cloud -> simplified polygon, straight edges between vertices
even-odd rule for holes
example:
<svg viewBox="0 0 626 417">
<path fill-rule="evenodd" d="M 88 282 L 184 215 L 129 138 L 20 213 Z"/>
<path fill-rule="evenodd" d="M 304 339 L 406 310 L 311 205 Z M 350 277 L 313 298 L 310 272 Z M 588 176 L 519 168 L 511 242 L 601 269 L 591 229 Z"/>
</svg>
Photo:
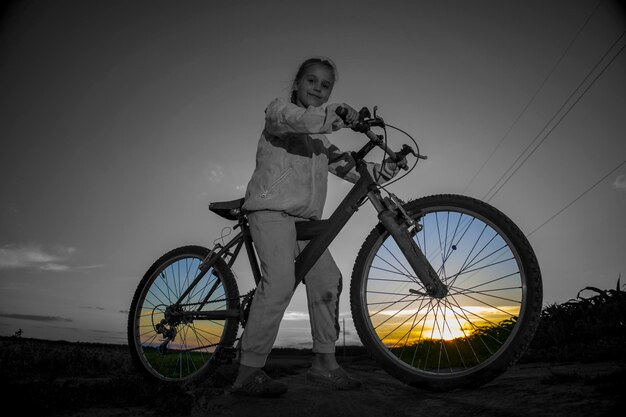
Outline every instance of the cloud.
<svg viewBox="0 0 626 417">
<path fill-rule="evenodd" d="M 0 248 L 0 269 L 22 268 L 37 267 L 39 268 L 54 265 L 59 261 L 62 259 L 60 256 L 52 254 L 43 250 L 38 245 L 25 245 L 21 246 L 17 245 L 5 245 Z M 57 269 L 61 265 L 57 265 Z M 53 266 L 50 269 L 56 268 Z"/>
<path fill-rule="evenodd" d="M 97 306 L 83 306 L 83 308 L 88 309 L 98 310 L 101 311 L 105 311 L 105 308 Z"/>
<path fill-rule="evenodd" d="M 11 244 L 7 244 L 0 247 L 0 269 L 37 269 L 45 271 L 59 272 L 74 269 L 89 269 L 102 267 L 104 265 L 92 265 L 71 267 L 65 263 L 77 252 L 77 249 L 69 246 L 56 246 L 49 249 L 42 249 L 40 245 L 32 244 L 25 244 L 21 245 Z"/>
<path fill-rule="evenodd" d="M 612 184 L 615 189 L 620 190 L 618 191 L 626 192 L 626 175 L 622 174 L 617 177 Z"/>
<path fill-rule="evenodd" d="M 72 322 L 72 320 L 67 318 L 56 316 L 31 315 L 27 314 L 18 314 L 4 313 L 0 313 L 0 317 L 15 319 L 35 321 L 46 322 Z"/>
<path fill-rule="evenodd" d="M 70 269 L 67 265 L 63 265 L 54 263 L 46 263 L 48 264 L 40 265 L 39 269 L 47 271 L 66 271 Z"/>
<path fill-rule="evenodd" d="M 210 166 L 203 171 L 204 177 L 210 182 L 219 183 L 224 179 L 225 175 L 224 171 L 222 166 L 218 164 L 210 164 Z"/>
<path fill-rule="evenodd" d="M 104 264 L 95 264 L 93 265 L 78 266 L 72 268 L 78 270 L 94 269 L 101 268 L 105 266 Z"/>
</svg>

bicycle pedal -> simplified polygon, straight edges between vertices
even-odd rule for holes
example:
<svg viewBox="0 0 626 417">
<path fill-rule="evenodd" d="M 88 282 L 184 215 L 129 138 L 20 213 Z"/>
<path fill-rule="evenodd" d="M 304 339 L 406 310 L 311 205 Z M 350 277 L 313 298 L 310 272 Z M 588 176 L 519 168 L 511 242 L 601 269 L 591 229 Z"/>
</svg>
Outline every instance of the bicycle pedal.
<svg viewBox="0 0 626 417">
<path fill-rule="evenodd" d="M 220 350 L 219 356 L 218 360 L 223 364 L 232 364 L 233 362 L 237 357 L 238 350 L 236 348 L 232 347 L 225 347 Z"/>
</svg>

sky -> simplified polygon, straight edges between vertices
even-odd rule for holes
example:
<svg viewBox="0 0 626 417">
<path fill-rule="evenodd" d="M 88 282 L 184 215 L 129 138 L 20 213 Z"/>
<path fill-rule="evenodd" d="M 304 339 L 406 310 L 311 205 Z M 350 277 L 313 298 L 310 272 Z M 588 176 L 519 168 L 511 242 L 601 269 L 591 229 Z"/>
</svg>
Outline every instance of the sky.
<svg viewBox="0 0 626 417">
<path fill-rule="evenodd" d="M 437 193 L 463 194 L 486 200 L 507 214 L 527 235 L 535 250 L 544 278 L 544 305 L 568 301 L 585 287 L 614 288 L 621 273 L 626 280 L 626 116 L 625 7 L 611 0 L 450 1 L 230 1 L 21 1 L 4 8 L 0 25 L 0 335 L 11 335 L 21 328 L 25 337 L 88 342 L 126 343 L 126 318 L 134 290 L 149 265 L 170 249 L 190 243 L 210 247 L 230 223 L 207 211 L 208 202 L 241 198 L 253 170 L 256 145 L 263 126 L 263 111 L 272 98 L 288 95 L 298 65 L 309 56 L 329 56 L 337 63 L 339 76 L 330 101 L 377 108 L 386 121 L 412 134 L 427 157 L 407 178 L 389 188 L 404 200 Z M 330 247 L 345 280 L 339 315 L 348 343 L 358 343 L 351 321 L 348 292 L 349 279 L 359 247 L 375 224 L 374 209 L 364 205 Z M 277 346 L 311 347 L 305 291 L 300 286 L 289 305 L 277 339 Z M 351 185 L 331 176 L 324 216 L 331 214 Z M 342 150 L 358 150 L 363 138 L 344 129 L 328 138 Z M 244 264 L 235 265 L 241 294 L 253 288 L 251 275 Z M 407 140 L 397 133 L 388 139 L 398 148 Z"/>
</svg>

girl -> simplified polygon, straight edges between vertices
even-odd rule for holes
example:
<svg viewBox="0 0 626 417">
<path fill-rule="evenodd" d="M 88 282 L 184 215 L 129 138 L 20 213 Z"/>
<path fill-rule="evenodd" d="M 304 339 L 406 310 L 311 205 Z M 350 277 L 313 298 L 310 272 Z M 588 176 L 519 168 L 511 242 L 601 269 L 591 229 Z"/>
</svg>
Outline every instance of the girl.
<svg viewBox="0 0 626 417">
<path fill-rule="evenodd" d="M 271 102 L 265 112 L 265 126 L 258 144 L 255 170 L 247 187 L 243 209 L 247 211 L 251 233 L 261 265 L 262 279 L 255 292 L 248 321 L 242 337 L 239 372 L 231 391 L 236 394 L 254 396 L 277 396 L 287 392 L 287 385 L 269 378 L 262 370 L 278 333 L 280 322 L 292 296 L 295 283 L 294 260 L 307 243 L 296 240 L 295 222 L 321 218 L 326 196 L 328 171 L 354 183 L 359 177 L 350 154 L 339 151 L 323 134 L 347 127 L 358 121 L 358 113 L 347 104 L 334 104 L 326 105 L 337 77 L 336 67 L 329 59 L 313 58 L 302 63 L 294 79 L 290 100 L 278 98 Z M 338 364 L 335 357 L 335 344 L 339 336 L 338 307 L 343 277 L 327 249 L 305 278 L 313 342 L 314 360 L 307 374 L 309 380 L 343 389 L 357 389 L 362 383 L 347 374 Z M 391 179 L 398 171 L 399 165 L 386 160 L 382 167 L 378 164 L 367 164 L 375 178 Z M 338 105 L 347 108 L 346 123 L 334 113 Z"/>
</svg>

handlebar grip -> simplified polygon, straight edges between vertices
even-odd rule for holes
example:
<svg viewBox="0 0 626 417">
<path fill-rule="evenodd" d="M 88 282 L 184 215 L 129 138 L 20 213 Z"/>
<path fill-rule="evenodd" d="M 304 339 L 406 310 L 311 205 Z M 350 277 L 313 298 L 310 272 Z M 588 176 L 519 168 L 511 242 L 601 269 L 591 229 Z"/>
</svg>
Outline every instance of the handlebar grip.
<svg viewBox="0 0 626 417">
<path fill-rule="evenodd" d="M 335 111 L 335 112 L 344 122 L 346 121 L 345 118 L 347 117 L 347 113 L 348 113 L 347 109 L 341 106 L 338 106 Z"/>
<path fill-rule="evenodd" d="M 364 107 L 359 113 L 359 118 L 358 122 L 350 125 L 350 128 L 354 131 L 361 133 L 365 133 L 370 130 L 370 125 L 364 119 L 369 116 L 369 110 Z M 346 125 L 348 124 L 346 118 L 348 114 L 348 110 L 342 106 L 338 106 L 335 110 L 335 112 L 342 120 Z"/>
</svg>

